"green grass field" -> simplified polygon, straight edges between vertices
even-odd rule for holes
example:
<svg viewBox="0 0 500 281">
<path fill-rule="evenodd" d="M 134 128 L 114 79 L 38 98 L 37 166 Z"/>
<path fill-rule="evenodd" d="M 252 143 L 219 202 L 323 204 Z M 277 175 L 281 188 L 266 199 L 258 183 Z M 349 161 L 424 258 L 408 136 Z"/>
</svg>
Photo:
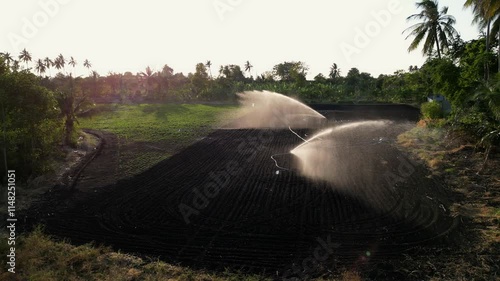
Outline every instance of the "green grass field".
<svg viewBox="0 0 500 281">
<path fill-rule="evenodd" d="M 80 127 L 85 128 L 89 128 L 109 131 L 128 141 L 139 142 L 166 142 L 170 141 L 179 142 L 185 141 L 190 142 L 197 132 L 209 130 L 215 126 L 221 121 L 221 116 L 238 107 L 229 105 L 217 106 L 195 104 L 144 104 L 140 105 L 133 105 L 101 106 L 101 112 L 89 118 L 80 118 Z"/>
<path fill-rule="evenodd" d="M 117 135 L 119 139 L 119 165 L 118 170 L 121 178 L 142 172 L 160 161 L 165 159 L 209 133 L 230 116 L 238 106 L 232 105 L 222 105 L 218 106 L 197 104 L 143 104 L 141 105 L 99 105 L 94 109 L 91 117 L 80 118 L 80 128 L 85 128 L 108 131 Z"/>
</svg>

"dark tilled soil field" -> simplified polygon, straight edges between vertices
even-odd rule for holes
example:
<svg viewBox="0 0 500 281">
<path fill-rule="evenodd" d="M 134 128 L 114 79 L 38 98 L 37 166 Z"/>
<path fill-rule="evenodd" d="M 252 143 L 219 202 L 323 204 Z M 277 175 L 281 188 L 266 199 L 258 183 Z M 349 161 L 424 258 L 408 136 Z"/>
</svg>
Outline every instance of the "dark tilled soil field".
<svg viewBox="0 0 500 281">
<path fill-rule="evenodd" d="M 298 159 L 288 151 L 304 142 L 288 129 L 239 129 L 235 130 L 218 130 L 193 145 L 137 176 L 106 186 L 79 186 L 76 190 L 53 189 L 26 214 L 28 225 L 43 223 L 48 233 L 79 243 L 94 241 L 125 251 L 151 256 L 196 267 L 220 269 L 229 267 L 245 271 L 261 272 L 280 277 L 302 277 L 338 268 L 348 268 L 361 264 L 376 263 L 410 254 L 415 247 L 429 247 L 453 244 L 458 221 L 450 216 L 445 188 L 428 177 L 428 171 L 397 150 L 393 144 L 399 129 L 361 134 L 363 139 L 353 138 L 352 142 L 338 144 L 346 147 L 338 156 L 338 165 L 346 165 L 343 186 L 304 177 L 297 171 Z M 328 107 L 323 105 L 317 109 L 330 119 L 328 126 L 336 126 L 336 120 L 391 119 L 397 123 L 416 120 L 418 110 L 403 106 L 390 106 L 370 107 L 364 116 L 363 106 Z M 304 137 L 313 135 L 318 129 L 295 129 L 296 133 Z M 368 170 L 371 176 L 370 180 L 362 179 Z"/>
</svg>

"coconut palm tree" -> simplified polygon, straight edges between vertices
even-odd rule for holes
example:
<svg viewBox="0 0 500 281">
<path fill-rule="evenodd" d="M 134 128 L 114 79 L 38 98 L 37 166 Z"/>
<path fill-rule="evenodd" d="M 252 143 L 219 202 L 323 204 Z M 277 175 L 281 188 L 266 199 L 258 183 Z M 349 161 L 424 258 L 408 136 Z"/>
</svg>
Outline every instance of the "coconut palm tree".
<svg viewBox="0 0 500 281">
<path fill-rule="evenodd" d="M 443 7 L 440 11 L 439 9 L 438 0 L 425 0 L 416 3 L 417 8 L 422 10 L 420 13 L 409 16 L 406 20 L 423 20 L 423 21 L 413 25 L 402 32 L 410 32 L 406 39 L 413 35 L 414 38 L 408 49 L 409 52 L 417 49 L 421 42 L 425 39 L 422 51 L 424 55 L 431 56 L 435 45 L 438 58 L 441 58 L 442 50 L 447 50 L 449 46 L 448 39 L 455 38 L 458 34 L 458 33 L 453 26 L 456 22 L 456 19 L 452 16 L 447 14 L 448 12 L 448 7 Z"/>
<path fill-rule="evenodd" d="M 62 115 L 64 118 L 64 133 L 63 144 L 73 146 L 73 141 L 72 136 L 75 129 L 75 123 L 79 124 L 77 114 L 90 104 L 90 100 L 85 96 L 77 96 L 74 90 L 75 85 L 75 81 L 71 73 L 68 78 L 69 85 L 68 86 L 69 88 L 65 90 L 55 90 L 55 97 Z"/>
<path fill-rule="evenodd" d="M 39 77 L 40 76 L 46 72 L 46 66 L 43 60 L 42 62 L 42 59 L 39 59 L 36 61 L 36 65 L 35 68 L 38 73 L 39 73 Z"/>
<path fill-rule="evenodd" d="M 155 79 L 155 73 L 148 65 L 143 73 L 142 71 L 140 74 L 145 80 L 144 80 L 146 83 L 146 97 L 149 97 L 153 82 Z"/>
<path fill-rule="evenodd" d="M 498 41 L 496 42 L 500 42 L 500 0 L 492 0 L 492 3 L 490 13 L 492 15 L 491 26 L 490 36 L 492 38 L 496 37 Z M 498 49 L 497 47 L 498 66 L 498 70 L 497 70 L 500 74 L 500 46 Z"/>
<path fill-rule="evenodd" d="M 66 60 L 62 54 L 60 54 L 54 59 L 53 63 L 55 68 L 59 70 L 62 69 L 64 70 L 66 64 Z"/>
<path fill-rule="evenodd" d="M 48 57 L 46 57 L 43 61 L 45 65 L 46 70 L 49 70 L 49 76 L 51 76 L 50 71 L 50 69 L 53 65 L 53 61 Z"/>
<path fill-rule="evenodd" d="M 252 67 L 253 69 L 253 65 L 251 65 L 251 63 L 247 60 L 244 66 L 245 67 L 245 71 L 249 73 L 250 74 Z"/>
<path fill-rule="evenodd" d="M 24 48 L 21 52 L 19 56 L 18 55 L 19 60 L 25 63 L 26 63 L 26 70 L 28 70 L 28 62 L 30 62 L 32 61 L 32 57 L 30 53 Z"/>
<path fill-rule="evenodd" d="M 91 75 L 93 83 L 93 87 L 94 97 L 97 97 L 98 91 L 98 80 L 99 76 L 98 72 L 93 70 L 92 72 L 91 70 Z"/>
<path fill-rule="evenodd" d="M 92 66 L 93 65 L 89 62 L 88 58 L 87 60 L 86 58 L 83 64 L 84 67 L 88 69 L 90 69 Z"/>
<path fill-rule="evenodd" d="M 335 63 L 334 62 L 330 68 L 330 72 L 329 75 L 330 79 L 334 80 L 340 77 L 340 69 L 339 69 L 337 64 Z"/>
<path fill-rule="evenodd" d="M 2 56 L 7 64 L 7 66 L 11 67 L 10 66 L 10 65 L 13 60 L 13 59 L 10 53 L 6 52 L 5 53 L 1 53 Z"/>
<path fill-rule="evenodd" d="M 69 61 L 68 64 L 72 66 L 72 70 L 71 74 L 74 74 L 74 71 L 75 67 L 77 64 L 76 60 L 71 56 Z"/>
<path fill-rule="evenodd" d="M 497 37 L 500 41 L 500 0 L 467 0 L 464 4 L 464 8 L 472 8 L 474 16 L 473 20 L 473 24 L 478 24 L 480 29 L 486 29 L 486 44 L 485 48 L 487 52 L 490 50 L 490 45 L 493 37 Z M 488 80 L 489 76 L 489 65 L 485 62 L 485 80 Z M 500 72 L 500 47 L 497 54 L 499 62 L 498 68 L 498 72 Z"/>
<path fill-rule="evenodd" d="M 205 66 L 209 69 L 210 77 L 211 79 L 212 77 L 211 68 L 212 64 L 210 60 L 207 60 L 206 64 L 205 62 Z"/>
<path fill-rule="evenodd" d="M 221 77 L 222 76 L 224 71 L 224 67 L 221 65 L 220 65 L 219 69 L 218 73 L 219 71 L 219 76 L 217 77 Z"/>
<path fill-rule="evenodd" d="M 480 29 L 486 29 L 486 34 L 487 44 L 491 43 L 490 37 L 490 33 L 492 26 L 493 21 L 498 17 L 500 10 L 500 0 L 467 0 L 464 4 L 464 8 L 472 8 L 474 16 L 473 21 L 474 24 L 479 24 Z"/>
<path fill-rule="evenodd" d="M 77 64 L 76 60 L 71 56 L 69 61 L 68 64 L 70 65 L 74 68 Z"/>
</svg>

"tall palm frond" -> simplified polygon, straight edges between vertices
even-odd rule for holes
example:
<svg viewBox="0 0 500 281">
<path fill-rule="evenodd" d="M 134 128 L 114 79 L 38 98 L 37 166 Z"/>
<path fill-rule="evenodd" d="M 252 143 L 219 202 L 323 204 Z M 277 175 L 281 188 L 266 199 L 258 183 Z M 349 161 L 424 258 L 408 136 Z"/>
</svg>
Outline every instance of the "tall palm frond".
<svg viewBox="0 0 500 281">
<path fill-rule="evenodd" d="M 89 62 L 88 58 L 87 60 L 86 58 L 83 64 L 84 67 L 88 69 L 90 69 L 92 66 L 93 65 Z"/>
<path fill-rule="evenodd" d="M 69 62 L 67 63 L 73 67 L 73 68 L 75 67 L 77 63 L 75 59 L 71 56 Z"/>
<path fill-rule="evenodd" d="M 32 61 L 32 57 L 30 53 L 26 49 L 23 49 L 18 57 L 20 61 L 26 63 L 26 71 L 28 68 L 28 62 L 30 62 Z"/>
<path fill-rule="evenodd" d="M 438 3 L 436 0 L 424 0 L 421 2 L 416 2 L 417 9 L 421 9 L 421 12 L 416 14 L 410 15 L 407 19 L 408 21 L 415 20 L 419 20 L 420 22 L 411 26 L 403 31 L 403 33 L 409 32 L 406 38 L 407 39 L 413 35 L 414 38 L 408 49 L 409 52 L 413 51 L 418 48 L 423 40 L 422 54 L 428 56 L 432 55 L 435 45 L 438 58 L 442 57 L 442 51 L 447 51 L 449 47 L 449 42 L 448 38 L 454 38 L 458 36 L 458 33 L 453 26 L 456 22 L 456 19 L 452 16 L 447 14 L 448 12 L 448 7 L 443 7 L 440 11 Z"/>
<path fill-rule="evenodd" d="M 205 63 L 205 66 L 209 69 L 210 77 L 212 78 L 211 68 L 212 64 L 210 60 L 206 60 L 208 61 Z"/>
<path fill-rule="evenodd" d="M 10 66 L 11 62 L 14 60 L 10 53 L 8 52 L 4 52 L 6 53 L 1 53 L 2 56 L 7 64 L 7 66 Z"/>
<path fill-rule="evenodd" d="M 38 59 L 36 62 L 35 70 L 39 73 L 39 77 L 40 76 L 45 73 L 46 69 L 46 65 L 42 59 Z"/>
<path fill-rule="evenodd" d="M 59 70 L 62 69 L 64 70 L 66 62 L 66 61 L 63 55 L 61 54 L 59 54 L 54 61 L 54 67 Z"/>
</svg>

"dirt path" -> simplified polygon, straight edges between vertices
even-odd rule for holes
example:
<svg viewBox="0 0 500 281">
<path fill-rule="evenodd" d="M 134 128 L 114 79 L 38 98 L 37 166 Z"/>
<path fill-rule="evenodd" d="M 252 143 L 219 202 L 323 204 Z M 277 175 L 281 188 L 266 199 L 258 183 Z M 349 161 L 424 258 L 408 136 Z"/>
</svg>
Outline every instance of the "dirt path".
<svg viewBox="0 0 500 281">
<path fill-rule="evenodd" d="M 101 140 L 101 146 L 97 153 L 83 169 L 79 175 L 74 187 L 83 191 L 112 184 L 116 182 L 119 177 L 118 171 L 119 165 L 119 146 L 118 137 L 114 134 L 109 132 L 85 129 L 85 132 L 95 135 Z"/>
</svg>

